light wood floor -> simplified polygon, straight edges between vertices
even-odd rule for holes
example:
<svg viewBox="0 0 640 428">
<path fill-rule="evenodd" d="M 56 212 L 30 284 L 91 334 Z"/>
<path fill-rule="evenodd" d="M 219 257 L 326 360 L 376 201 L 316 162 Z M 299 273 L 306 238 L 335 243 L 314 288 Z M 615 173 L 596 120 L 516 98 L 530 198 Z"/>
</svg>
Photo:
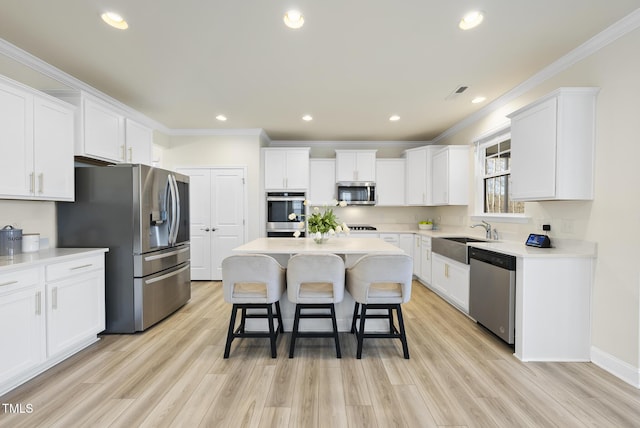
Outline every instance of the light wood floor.
<svg viewBox="0 0 640 428">
<path fill-rule="evenodd" d="M 640 392 L 590 363 L 522 363 L 512 356 L 513 351 L 415 281 L 412 299 L 404 308 L 411 358 L 403 360 L 399 340 L 366 340 L 362 360 L 355 359 L 355 337 L 346 333 L 341 335 L 343 359 L 336 359 L 331 339 L 300 339 L 294 359 L 288 359 L 288 333 L 279 338 L 278 359 L 270 359 L 268 339 L 235 340 L 229 360 L 222 359 L 230 306 L 223 303 L 220 282 L 193 282 L 193 299 L 176 314 L 141 335 L 104 335 L 101 341 L 1 398 L 0 403 L 30 404 L 34 411 L 29 414 L 7 414 L 0 405 L 0 427 L 152 427 L 165 426 L 188 427 L 391 427 L 395 426 L 568 427 L 640 427 Z"/>
</svg>

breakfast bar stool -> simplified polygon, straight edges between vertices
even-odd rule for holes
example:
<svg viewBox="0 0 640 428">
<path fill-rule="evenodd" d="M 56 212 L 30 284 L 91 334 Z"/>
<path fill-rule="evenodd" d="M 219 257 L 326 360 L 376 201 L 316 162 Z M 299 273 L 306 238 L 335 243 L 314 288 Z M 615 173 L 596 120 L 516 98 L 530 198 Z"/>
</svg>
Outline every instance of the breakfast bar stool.
<svg viewBox="0 0 640 428">
<path fill-rule="evenodd" d="M 335 254 L 317 253 L 308 253 L 306 254 L 297 254 L 290 258 L 287 268 L 287 292 L 288 300 L 296 304 L 295 314 L 290 346 L 289 358 L 293 358 L 296 339 L 301 338 L 334 337 L 337 358 L 341 358 L 341 353 L 335 311 L 335 304 L 343 301 L 344 291 L 345 268 L 343 259 Z M 333 332 L 319 331 L 309 331 L 299 332 L 300 318 L 331 318 Z M 324 312 L 302 313 L 306 309 L 328 309 L 329 313 Z"/>
<path fill-rule="evenodd" d="M 356 334 L 357 340 L 357 359 L 361 359 L 364 338 L 395 338 L 400 339 L 403 349 L 404 358 L 409 360 L 409 353 L 401 307 L 401 304 L 410 301 L 413 267 L 412 258 L 406 254 L 390 255 L 380 255 L 370 254 L 362 257 L 351 267 L 346 272 L 346 288 L 355 300 L 354 312 L 352 321 L 351 332 Z M 374 318 L 389 319 L 389 332 L 365 332 L 365 320 Z M 387 314 L 373 314 L 366 312 L 371 309 L 387 309 Z M 393 312 L 395 308 L 398 321 L 398 328 L 393 321 Z M 360 318 L 359 328 L 355 325 Z M 357 313 L 361 305 L 361 313 Z"/>
<path fill-rule="evenodd" d="M 285 290 L 285 270 L 273 257 L 257 254 L 243 254 L 226 257 L 222 263 L 222 269 L 224 300 L 233 304 L 229 325 L 224 354 L 224 358 L 228 358 L 232 342 L 235 338 L 252 337 L 270 337 L 271 351 L 271 357 L 276 359 L 276 340 L 279 333 L 283 331 L 283 326 L 279 301 Z M 269 332 L 245 332 L 245 321 L 250 318 L 267 318 Z M 237 310 L 242 309 L 240 325 L 234 332 Z M 247 309 L 266 309 L 266 313 L 247 313 Z M 274 314 L 279 322 L 276 330 L 274 323 Z M 275 315 L 272 309 L 275 304 Z"/>
</svg>

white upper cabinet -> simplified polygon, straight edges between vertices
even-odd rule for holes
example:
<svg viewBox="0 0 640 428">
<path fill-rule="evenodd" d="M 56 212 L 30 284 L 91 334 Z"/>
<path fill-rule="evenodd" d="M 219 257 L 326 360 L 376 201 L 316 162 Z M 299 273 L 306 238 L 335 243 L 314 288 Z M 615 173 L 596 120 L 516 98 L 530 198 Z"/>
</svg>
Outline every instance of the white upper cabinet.
<svg viewBox="0 0 640 428">
<path fill-rule="evenodd" d="M 74 196 L 73 146 L 74 142 L 74 110 L 72 106 L 6 79 L 0 79 L 0 149 L 5 155 L 0 157 L 0 198 L 17 199 L 61 200 L 72 201 Z"/>
<path fill-rule="evenodd" d="M 432 173 L 433 205 L 467 205 L 469 197 L 469 146 L 455 145 L 457 146 L 446 146 L 435 152 L 432 159 Z"/>
<path fill-rule="evenodd" d="M 266 148 L 264 151 L 264 181 L 266 190 L 307 190 L 309 183 L 309 148 Z"/>
<path fill-rule="evenodd" d="M 328 204 L 336 198 L 336 186 L 333 177 L 335 177 L 335 159 L 309 159 L 309 191 L 307 197 L 313 205 L 321 205 Z"/>
<path fill-rule="evenodd" d="M 54 90 L 49 94 L 73 104 L 77 106 L 75 155 L 104 161 L 112 163 L 140 163 L 151 165 L 152 161 L 153 139 L 153 130 L 127 117 L 124 112 L 104 101 L 85 92 L 80 91 Z"/>
<path fill-rule="evenodd" d="M 599 88 L 561 88 L 535 102 L 509 115 L 511 119 L 511 175 L 512 179 L 511 196 L 513 200 L 533 201 L 538 200 L 586 200 L 593 199 L 594 176 L 595 122 L 596 98 Z"/>
<path fill-rule="evenodd" d="M 378 159 L 376 162 L 376 193 L 378 206 L 401 206 L 405 205 L 405 159 Z"/>
<path fill-rule="evenodd" d="M 148 165 L 152 165 L 153 130 L 138 123 L 130 119 L 126 119 L 125 124 L 125 131 L 126 151 L 125 155 L 127 163 L 140 163 Z"/>
<path fill-rule="evenodd" d="M 432 176 L 431 172 L 432 164 L 432 154 L 444 146 L 426 146 L 413 149 L 409 149 L 404 152 L 404 156 L 406 161 L 405 188 L 407 205 L 416 205 L 421 206 L 432 205 Z"/>
<path fill-rule="evenodd" d="M 336 182 L 351 182 L 355 181 L 364 182 L 374 182 L 376 178 L 376 150 L 336 150 Z"/>
</svg>

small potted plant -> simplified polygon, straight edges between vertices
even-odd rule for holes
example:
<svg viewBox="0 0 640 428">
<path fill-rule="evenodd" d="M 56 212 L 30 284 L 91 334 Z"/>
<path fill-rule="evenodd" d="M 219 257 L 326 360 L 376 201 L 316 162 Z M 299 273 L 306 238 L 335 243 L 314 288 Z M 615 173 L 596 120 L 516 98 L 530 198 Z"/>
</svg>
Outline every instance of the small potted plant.
<svg viewBox="0 0 640 428">
<path fill-rule="evenodd" d="M 426 220 L 424 221 L 420 221 L 418 225 L 420 230 L 431 230 L 433 227 L 433 222 L 430 220 Z"/>
<path fill-rule="evenodd" d="M 318 206 L 312 208 L 313 214 L 306 216 L 298 216 L 294 213 L 289 214 L 289 220 L 294 220 L 299 219 L 298 227 L 299 229 L 294 232 L 293 236 L 297 238 L 301 235 L 301 229 L 305 229 L 305 220 L 299 217 L 306 217 L 306 225 L 309 236 L 313 238 L 316 243 L 321 243 L 325 242 L 334 235 L 342 233 L 349 234 L 349 229 L 345 223 L 341 224 L 332 209 L 325 204 L 323 212 Z M 334 200 L 331 206 L 346 206 L 346 202 Z M 308 205 L 308 201 L 304 201 L 304 206 Z"/>
</svg>

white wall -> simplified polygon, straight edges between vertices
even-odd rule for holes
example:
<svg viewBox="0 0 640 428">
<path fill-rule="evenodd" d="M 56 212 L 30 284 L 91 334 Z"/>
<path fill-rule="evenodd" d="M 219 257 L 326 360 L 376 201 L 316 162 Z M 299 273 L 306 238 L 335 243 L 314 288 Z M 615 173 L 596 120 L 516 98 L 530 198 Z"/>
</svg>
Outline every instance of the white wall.
<svg viewBox="0 0 640 428">
<path fill-rule="evenodd" d="M 50 247 L 55 247 L 57 240 L 56 227 L 55 206 L 54 202 L 31 201 L 11 200 L 0 200 L 0 229 L 6 225 L 10 225 L 23 230 L 23 234 L 28 233 L 40 233 L 41 239 L 48 238 Z"/>
<path fill-rule="evenodd" d="M 498 228 L 512 233 L 522 239 L 534 230 L 535 221 L 541 219 L 552 224 L 552 236 L 598 242 L 598 256 L 596 264 L 592 311 L 592 345 L 621 364 L 637 377 L 640 371 L 640 248 L 637 243 L 640 238 L 640 167 L 640 111 L 637 98 L 640 93 L 640 57 L 637 53 L 640 45 L 640 30 L 635 30 L 545 82 L 506 106 L 442 141 L 437 144 L 469 144 L 475 137 L 484 134 L 506 120 L 504 115 L 562 86 L 593 86 L 600 87 L 597 103 L 597 123 L 595 197 L 594 201 L 526 203 L 525 212 L 534 222 L 525 225 L 497 223 Z M 474 213 L 472 205 L 467 208 L 439 208 L 438 213 L 443 219 L 458 219 L 466 213 L 466 221 Z"/>
<path fill-rule="evenodd" d="M 258 134 L 243 135 L 183 136 L 171 136 L 169 147 L 163 147 L 163 167 L 173 169 L 181 167 L 218 166 L 228 166 L 247 167 L 247 195 L 249 216 L 248 220 L 248 240 L 258 238 L 261 224 L 259 216 L 251 215 L 264 209 L 264 198 L 260 190 L 261 183 L 260 162 L 260 148 L 262 144 L 261 138 Z"/>
</svg>

